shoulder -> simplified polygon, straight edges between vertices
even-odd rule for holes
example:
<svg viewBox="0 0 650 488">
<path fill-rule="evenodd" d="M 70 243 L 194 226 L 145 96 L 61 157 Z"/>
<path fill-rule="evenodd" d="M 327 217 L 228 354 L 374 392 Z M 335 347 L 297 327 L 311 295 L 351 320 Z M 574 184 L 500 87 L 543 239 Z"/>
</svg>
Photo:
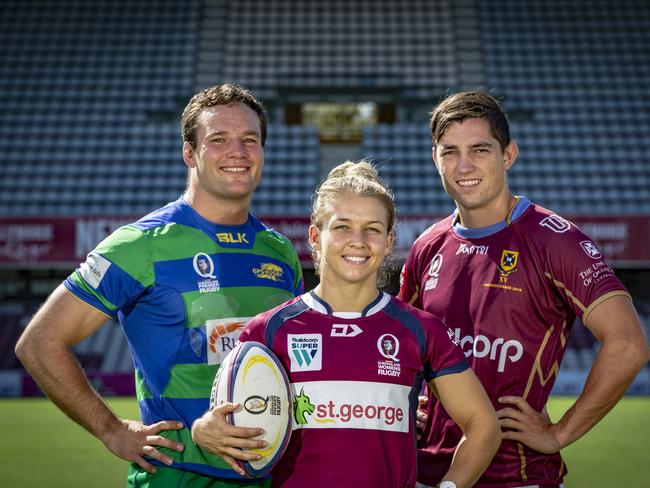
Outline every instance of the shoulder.
<svg viewBox="0 0 650 488">
<path fill-rule="evenodd" d="M 453 218 L 453 215 L 450 215 L 445 218 L 433 224 L 423 232 L 420 235 L 414 242 L 414 246 L 419 246 L 421 247 L 433 242 L 443 236 L 450 231 Z"/>
<path fill-rule="evenodd" d="M 252 322 L 267 324 L 278 321 L 283 322 L 303 312 L 308 309 L 305 303 L 302 301 L 301 296 L 297 296 L 269 310 L 259 314 L 250 321 Z"/>
<path fill-rule="evenodd" d="M 525 234 L 539 246 L 555 249 L 569 245 L 573 243 L 578 244 L 591 239 L 584 232 L 571 221 L 567 219 L 555 212 L 535 204 L 532 204 L 528 210 L 522 215 L 520 224 L 518 224 L 519 232 Z M 588 245 L 584 242 L 583 246 Z M 566 247 L 563 251 L 567 251 Z"/>
<path fill-rule="evenodd" d="M 300 296 L 291 299 L 265 312 L 259 314 L 249 321 L 241 335 L 241 340 L 257 340 L 263 342 L 271 348 L 275 334 L 281 327 L 287 321 L 305 311 L 307 308 Z"/>
<path fill-rule="evenodd" d="M 417 308 L 396 297 L 393 297 L 386 308 L 386 313 L 401 321 L 404 324 L 408 326 L 409 324 L 418 325 L 421 327 L 429 327 L 431 324 L 444 325 L 442 321 L 436 316 L 430 313 Z"/>
<path fill-rule="evenodd" d="M 409 256 L 410 260 L 418 258 L 422 254 L 427 252 L 430 248 L 434 247 L 451 232 L 451 223 L 453 218 L 453 214 L 441 220 L 432 225 L 421 234 L 414 242 L 409 252 Z"/>
<path fill-rule="evenodd" d="M 251 213 L 250 217 L 256 233 L 256 239 L 258 239 L 271 248 L 277 253 L 287 257 L 293 258 L 296 254 L 291 240 L 279 232 L 274 229 L 269 227 Z"/>
</svg>

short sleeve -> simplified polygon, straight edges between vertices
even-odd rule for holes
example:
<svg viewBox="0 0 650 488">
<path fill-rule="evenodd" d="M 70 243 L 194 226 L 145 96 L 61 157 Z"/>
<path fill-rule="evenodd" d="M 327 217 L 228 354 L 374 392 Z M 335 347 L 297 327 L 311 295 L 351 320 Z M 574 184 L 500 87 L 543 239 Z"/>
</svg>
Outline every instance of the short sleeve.
<svg viewBox="0 0 650 488">
<path fill-rule="evenodd" d="M 547 268 L 544 272 L 545 276 L 552 284 L 566 303 L 584 322 L 592 310 L 601 302 L 614 295 L 630 295 L 607 262 L 595 243 L 577 227 L 573 224 L 554 215 L 558 222 L 564 222 L 565 226 L 555 225 L 551 228 L 544 229 L 549 235 L 541 237 L 547 243 L 546 256 Z M 557 231 L 562 229 L 567 229 L 561 233 Z"/>
<path fill-rule="evenodd" d="M 64 285 L 79 298 L 110 316 L 115 317 L 118 311 L 132 304 L 154 281 L 153 262 L 149 248 L 146 233 L 132 226 L 124 226 L 117 230 L 103 241 L 87 256 L 85 261 L 65 280 Z"/>
<path fill-rule="evenodd" d="M 410 250 L 404 265 L 403 265 L 400 276 L 400 289 L 398 293 L 398 298 L 418 308 L 422 308 L 422 306 L 419 295 L 419 274 L 417 270 L 418 259 L 417 258 L 418 253 L 415 244 Z"/>
<path fill-rule="evenodd" d="M 263 318 L 263 314 L 258 314 L 257 316 L 253 317 L 243 329 L 239 338 L 240 342 L 254 341 L 262 343 L 265 343 L 264 337 L 265 321 Z M 269 345 L 266 346 L 270 347 Z"/>
<path fill-rule="evenodd" d="M 463 352 L 460 348 L 457 340 L 454 335 L 454 332 L 435 316 L 430 316 L 426 323 L 428 332 L 424 358 L 424 366 L 425 379 L 428 383 L 433 379 L 449 374 L 459 373 L 469 368 Z"/>
</svg>

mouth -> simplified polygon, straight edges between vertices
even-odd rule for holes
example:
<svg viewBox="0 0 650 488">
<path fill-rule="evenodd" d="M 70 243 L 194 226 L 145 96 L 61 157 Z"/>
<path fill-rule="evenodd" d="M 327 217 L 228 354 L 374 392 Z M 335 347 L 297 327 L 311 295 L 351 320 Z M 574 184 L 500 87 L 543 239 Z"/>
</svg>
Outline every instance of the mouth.
<svg viewBox="0 0 650 488">
<path fill-rule="evenodd" d="M 483 180 L 479 179 L 470 179 L 466 180 L 458 180 L 456 181 L 457 185 L 462 186 L 460 187 L 467 188 L 477 186 Z"/>
<path fill-rule="evenodd" d="M 221 167 L 220 170 L 231 174 L 242 174 L 246 172 L 250 169 L 248 166 L 228 166 L 224 167 Z"/>
<path fill-rule="evenodd" d="M 347 263 L 354 265 L 360 265 L 365 263 L 369 260 L 369 256 L 354 256 L 344 255 L 343 258 Z"/>
</svg>

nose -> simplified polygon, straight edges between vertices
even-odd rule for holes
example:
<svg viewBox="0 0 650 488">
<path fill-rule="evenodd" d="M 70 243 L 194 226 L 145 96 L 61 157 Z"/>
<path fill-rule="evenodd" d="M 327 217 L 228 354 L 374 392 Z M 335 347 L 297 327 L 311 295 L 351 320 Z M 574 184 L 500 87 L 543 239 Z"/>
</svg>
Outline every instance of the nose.
<svg viewBox="0 0 650 488">
<path fill-rule="evenodd" d="M 473 162 L 469 154 L 461 153 L 458 157 L 458 163 L 457 167 L 458 171 L 462 174 L 470 173 L 473 169 Z"/>
<path fill-rule="evenodd" d="M 350 235 L 350 244 L 354 246 L 361 247 L 365 246 L 367 237 L 366 231 L 365 233 L 363 229 L 353 229 Z"/>
<path fill-rule="evenodd" d="M 239 158 L 244 158 L 246 151 L 246 147 L 242 141 L 236 140 L 232 140 L 229 145 L 227 153 L 228 157 Z"/>
</svg>

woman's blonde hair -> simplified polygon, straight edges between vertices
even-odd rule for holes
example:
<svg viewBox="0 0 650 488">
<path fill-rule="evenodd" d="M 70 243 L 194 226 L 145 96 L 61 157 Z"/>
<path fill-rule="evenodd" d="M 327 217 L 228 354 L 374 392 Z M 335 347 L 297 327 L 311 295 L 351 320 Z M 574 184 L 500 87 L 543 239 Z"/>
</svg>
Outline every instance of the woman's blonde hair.
<svg viewBox="0 0 650 488">
<path fill-rule="evenodd" d="M 365 160 L 355 161 L 348 160 L 333 168 L 317 188 L 314 194 L 312 206 L 311 224 L 322 230 L 325 218 L 335 203 L 346 193 L 350 193 L 361 196 L 377 198 L 384 206 L 388 214 L 387 231 L 390 235 L 394 228 L 396 215 L 396 209 L 393 194 L 389 187 L 380 177 L 377 170 L 372 164 Z M 316 250 L 312 250 L 312 256 L 314 263 L 316 274 L 319 274 L 320 258 Z M 387 274 L 383 269 L 381 275 Z"/>
</svg>

